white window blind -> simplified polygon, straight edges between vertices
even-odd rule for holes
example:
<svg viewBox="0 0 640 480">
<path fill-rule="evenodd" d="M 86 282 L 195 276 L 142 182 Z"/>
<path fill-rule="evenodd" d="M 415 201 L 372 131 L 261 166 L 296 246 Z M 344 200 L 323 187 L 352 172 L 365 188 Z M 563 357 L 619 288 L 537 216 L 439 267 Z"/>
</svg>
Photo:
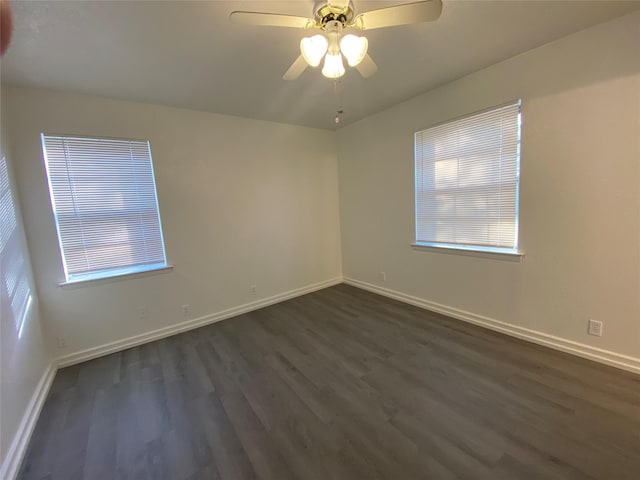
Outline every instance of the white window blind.
<svg viewBox="0 0 640 480">
<path fill-rule="evenodd" d="M 42 134 L 42 142 L 52 201 L 67 282 L 107 277 L 166 267 L 166 261 L 149 143 L 145 141 L 124 139 L 91 138 Z"/>
<path fill-rule="evenodd" d="M 415 148 L 416 240 L 417 244 L 485 250 L 516 252 L 518 240 L 518 212 L 520 133 L 520 101 L 433 127 L 415 134 Z"/>
<path fill-rule="evenodd" d="M 2 156 L 0 160 L 0 286 L 2 302 L 2 315 L 7 315 L 13 318 L 16 331 L 20 337 L 31 299 L 31 288 L 28 273 L 28 266 L 25 260 L 24 246 L 18 226 L 16 211 L 13 200 L 6 158 Z M 11 309 L 5 310 L 8 306 Z"/>
</svg>

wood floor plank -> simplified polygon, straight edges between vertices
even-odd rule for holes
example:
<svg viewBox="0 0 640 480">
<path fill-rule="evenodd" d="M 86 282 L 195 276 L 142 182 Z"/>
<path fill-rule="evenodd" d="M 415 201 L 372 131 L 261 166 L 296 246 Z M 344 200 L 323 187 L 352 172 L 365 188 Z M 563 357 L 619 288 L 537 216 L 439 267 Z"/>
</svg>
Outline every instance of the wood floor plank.
<svg viewBox="0 0 640 480">
<path fill-rule="evenodd" d="M 19 475 L 19 480 L 122 479 L 177 480 L 309 480 L 464 479 L 636 480 L 640 473 L 640 376 L 515 339 L 345 285 L 339 285 L 204 327 L 58 371 L 33 435 Z"/>
</svg>

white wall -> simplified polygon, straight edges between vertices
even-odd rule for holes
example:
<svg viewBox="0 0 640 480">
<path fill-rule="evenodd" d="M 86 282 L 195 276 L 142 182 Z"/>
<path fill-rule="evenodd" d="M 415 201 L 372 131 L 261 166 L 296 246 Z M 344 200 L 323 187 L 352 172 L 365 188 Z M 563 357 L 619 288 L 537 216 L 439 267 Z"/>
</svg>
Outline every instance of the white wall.
<svg viewBox="0 0 640 480">
<path fill-rule="evenodd" d="M 19 193 L 23 206 L 26 231 L 44 315 L 51 329 L 50 344 L 55 345 L 57 336 L 63 336 L 68 348 L 57 351 L 58 357 L 183 322 L 182 304 L 191 304 L 191 318 L 208 315 L 251 302 L 341 277 L 341 262 L 335 137 L 333 132 L 220 115 L 101 98 L 3 86 L 4 108 L 8 109 Z M 138 138 L 150 140 L 168 261 L 176 267 L 168 273 L 62 288 L 58 285 L 64 278 L 42 158 L 40 132 Z M 144 305 L 148 312 L 142 319 L 138 311 Z M 257 285 L 257 294 L 252 297 L 249 285 Z"/>
<path fill-rule="evenodd" d="M 19 339 L 4 297 L 2 301 L 0 457 L 4 463 L 33 396 L 54 355 L 67 355 L 185 321 L 180 306 L 189 303 L 195 318 L 338 278 L 343 265 L 345 277 L 414 297 L 622 355 L 640 358 L 640 55 L 640 13 L 634 14 L 581 32 L 465 77 L 338 131 L 338 166 L 333 132 L 150 105 L 38 90 L 2 87 L 2 151 L 15 171 L 40 304 L 36 296 Z M 38 137 L 41 132 L 143 138 L 151 141 L 167 254 L 175 269 L 167 273 L 61 288 L 63 274 Z M 413 249 L 413 133 L 430 125 L 521 97 L 524 111 L 520 229 L 520 246 L 526 255 L 521 263 Z M 588 317 L 605 321 L 603 338 L 586 335 Z M 58 336 L 64 337 L 67 348 L 55 350 Z M 257 296 L 250 295 L 250 285 L 257 285 Z M 138 312 L 142 305 L 148 310 L 143 319 Z"/>
<path fill-rule="evenodd" d="M 25 261 L 24 270 L 28 277 L 32 299 L 30 307 L 22 320 L 22 327 L 20 331 L 15 327 L 21 320 L 15 319 L 5 287 L 0 286 L 0 338 L 1 342 L 0 351 L 0 477 L 9 478 L 10 473 L 17 465 L 17 460 L 14 456 L 19 449 L 17 443 L 26 438 L 28 428 L 21 424 L 23 420 L 29 420 L 31 401 L 41 380 L 47 372 L 51 362 L 51 355 L 45 340 L 45 329 L 40 319 L 38 300 L 33 281 L 29 254 L 24 237 L 22 222 L 12 171 L 13 156 L 10 147 L 10 141 L 5 128 L 10 119 L 2 108 L 0 151 L 0 157 L 5 157 L 7 162 L 17 224 L 13 234 L 17 236 L 20 252 Z M 2 265 L 2 275 L 8 273 Z"/>
<path fill-rule="evenodd" d="M 345 277 L 449 307 L 593 347 L 640 359 L 640 54 L 640 13 L 635 13 L 541 47 L 448 84 L 338 131 L 339 172 L 343 262 Z M 413 133 L 445 120 L 519 98 L 523 100 L 520 215 L 520 246 L 526 255 L 521 263 L 413 249 L 414 233 Z M 600 338 L 586 335 L 588 318 L 604 320 L 604 335 Z M 386 271 L 387 282 L 382 282 L 380 271 Z"/>
</svg>

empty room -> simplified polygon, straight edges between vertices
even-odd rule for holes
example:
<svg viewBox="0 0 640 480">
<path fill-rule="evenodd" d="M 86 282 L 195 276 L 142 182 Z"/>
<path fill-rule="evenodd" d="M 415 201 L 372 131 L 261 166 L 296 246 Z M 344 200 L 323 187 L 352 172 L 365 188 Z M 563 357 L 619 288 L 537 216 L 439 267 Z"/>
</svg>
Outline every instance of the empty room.
<svg viewBox="0 0 640 480">
<path fill-rule="evenodd" d="M 0 479 L 5 480 L 366 480 L 583 480 L 637 480 L 640 473 L 640 1 L 594 0 L 354 0 L 222 1 L 0 0 L 1 73 L 0 252 Z"/>
</svg>

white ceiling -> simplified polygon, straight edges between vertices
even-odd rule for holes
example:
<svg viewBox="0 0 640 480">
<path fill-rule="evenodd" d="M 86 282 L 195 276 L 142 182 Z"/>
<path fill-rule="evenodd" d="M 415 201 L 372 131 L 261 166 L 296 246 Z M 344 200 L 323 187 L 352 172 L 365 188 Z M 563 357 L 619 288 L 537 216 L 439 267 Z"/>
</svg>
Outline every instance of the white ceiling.
<svg viewBox="0 0 640 480">
<path fill-rule="evenodd" d="M 337 127 L 333 120 L 336 108 L 333 82 L 323 77 L 318 69 L 309 69 L 295 82 L 285 82 L 281 77 L 299 53 L 298 43 L 309 32 L 286 28 L 231 25 L 227 19 L 232 10 L 258 10 L 312 17 L 314 4 L 312 0 L 268 1 L 12 1 L 15 31 L 12 44 L 1 62 L 2 83 L 57 89 L 330 129 Z M 365 34 L 369 40 L 369 52 L 379 66 L 379 72 L 365 81 L 355 70 L 349 70 L 340 85 L 344 113 L 342 126 L 459 77 L 594 24 L 600 23 L 640 8 L 640 1 L 481 1 L 444 0 L 443 14 L 437 22 L 373 30 Z M 412 1 L 376 1 L 354 0 L 356 13 Z"/>
</svg>

